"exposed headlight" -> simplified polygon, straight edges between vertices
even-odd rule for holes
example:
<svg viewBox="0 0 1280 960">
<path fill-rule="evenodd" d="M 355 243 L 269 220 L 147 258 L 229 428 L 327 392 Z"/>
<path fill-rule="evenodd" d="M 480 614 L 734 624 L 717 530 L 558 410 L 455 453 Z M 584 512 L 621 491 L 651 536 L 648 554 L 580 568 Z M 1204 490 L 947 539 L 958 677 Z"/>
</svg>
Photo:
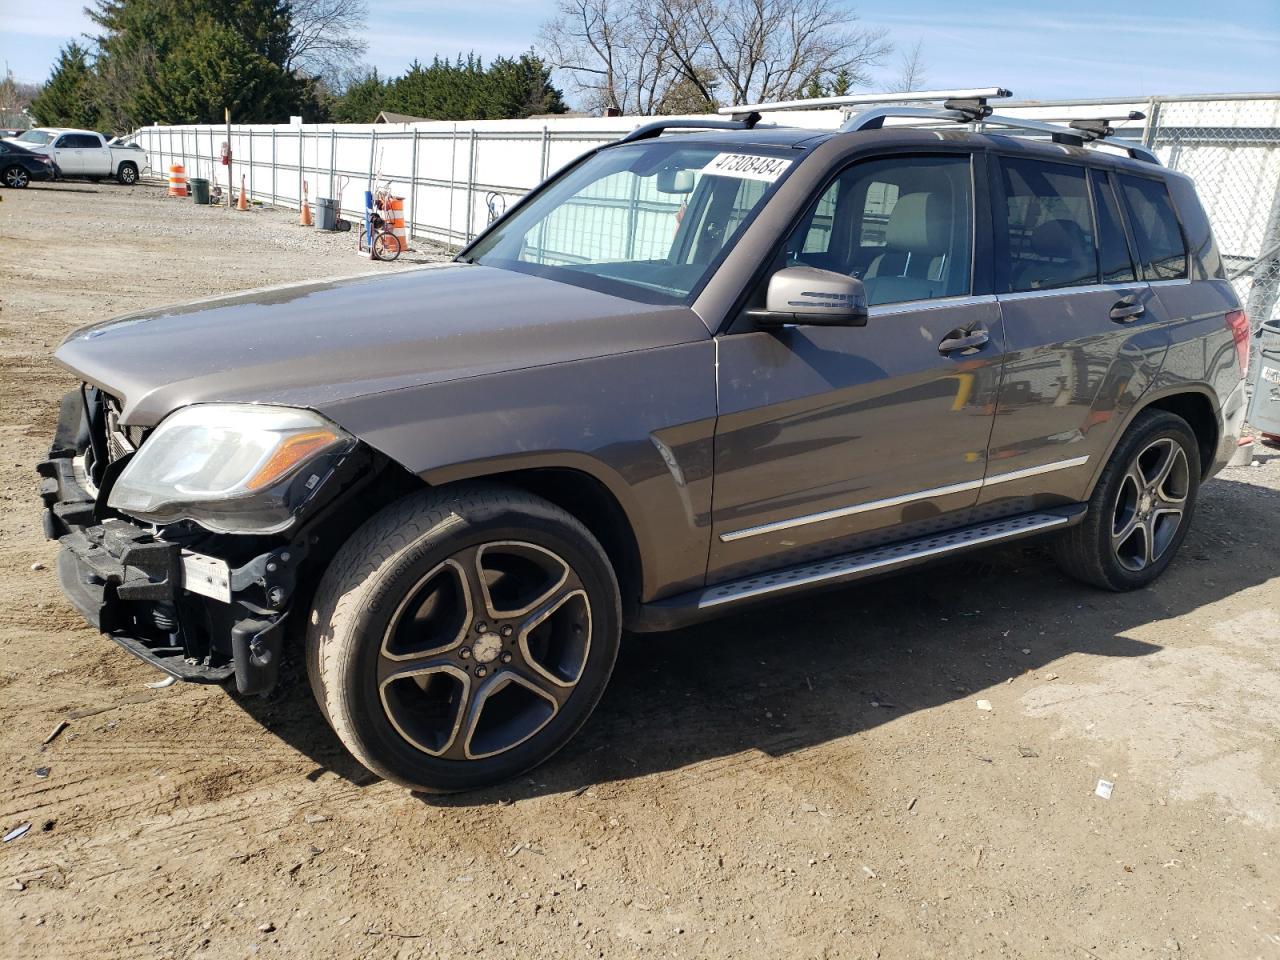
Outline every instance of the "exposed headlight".
<svg viewBox="0 0 1280 960">
<path fill-rule="evenodd" d="M 216 533 L 267 534 L 283 531 L 357 441 L 335 425 L 312 411 L 274 406 L 213 403 L 184 407 L 161 422 L 130 460 L 111 489 L 107 505 L 123 513 L 159 524 L 187 518 Z"/>
</svg>

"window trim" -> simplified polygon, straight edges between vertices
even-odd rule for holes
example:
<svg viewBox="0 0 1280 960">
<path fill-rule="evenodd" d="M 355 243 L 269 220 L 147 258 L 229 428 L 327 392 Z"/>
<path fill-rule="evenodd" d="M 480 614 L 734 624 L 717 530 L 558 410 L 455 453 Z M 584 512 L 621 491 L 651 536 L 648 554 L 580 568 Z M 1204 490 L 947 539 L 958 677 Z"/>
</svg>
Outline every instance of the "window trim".
<svg viewBox="0 0 1280 960">
<path fill-rule="evenodd" d="M 1190 282 L 1195 271 L 1192 270 L 1192 249 L 1181 215 L 1173 198 L 1173 192 L 1165 178 L 1157 176 L 1144 176 L 1135 171 L 1126 170 L 1114 170 L 1115 184 L 1115 192 L 1121 204 L 1122 212 L 1129 222 L 1128 227 L 1132 232 L 1134 254 L 1140 280 L 1150 283 L 1163 282 Z M 1119 181 L 1122 176 L 1129 176 L 1135 179 L 1158 184 L 1164 191 L 1178 229 L 1184 251 L 1184 277 L 1174 278 L 1165 278 L 1149 276 L 1139 246 L 1133 222 L 1136 218 Z"/>
<path fill-rule="evenodd" d="M 1145 282 L 1137 254 L 1136 239 L 1132 232 L 1132 227 L 1127 218 L 1127 210 L 1117 194 L 1115 178 L 1111 170 L 1095 166 L 1090 166 L 1088 172 L 1090 187 L 1090 201 L 1094 208 L 1095 232 L 1095 246 L 1098 262 L 1098 279 L 1101 284 L 1114 283 L 1102 277 L 1101 241 L 1098 213 L 1098 193 L 1103 190 L 1109 191 L 1117 214 L 1128 254 L 1133 279 L 1125 282 L 1132 284 L 1137 284 Z"/>
<path fill-rule="evenodd" d="M 990 201 L 985 148 L 978 146 L 967 149 L 950 145 L 942 148 L 909 149 L 888 153 L 875 152 L 858 154 L 849 159 L 843 156 L 833 164 L 831 169 L 798 207 L 795 214 L 779 232 L 770 251 L 744 286 L 717 335 L 759 332 L 758 328 L 746 315 L 749 304 L 767 281 L 787 240 L 805 219 L 825 192 L 847 171 L 865 163 L 889 160 L 935 159 L 947 157 L 968 159 L 971 198 L 970 291 L 943 298 L 928 298 L 875 305 L 868 308 L 873 316 L 880 309 L 897 308 L 894 312 L 906 312 L 925 304 L 952 304 L 994 294 L 991 284 Z M 987 261 L 980 268 L 979 251 Z M 980 216 L 984 220 L 983 229 L 978 228 Z M 988 208 L 985 217 L 981 209 L 984 205 Z"/>
</svg>

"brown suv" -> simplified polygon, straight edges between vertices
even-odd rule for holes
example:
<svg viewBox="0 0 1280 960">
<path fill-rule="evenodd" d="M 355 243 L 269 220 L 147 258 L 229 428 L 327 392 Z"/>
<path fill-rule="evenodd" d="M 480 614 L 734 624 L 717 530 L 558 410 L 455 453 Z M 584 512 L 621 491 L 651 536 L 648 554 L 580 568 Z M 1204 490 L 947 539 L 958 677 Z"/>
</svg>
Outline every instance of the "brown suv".
<svg viewBox="0 0 1280 960">
<path fill-rule="evenodd" d="M 755 112 L 740 120 L 656 123 L 582 157 L 535 190 L 447 266 L 273 289 L 136 314 L 77 331 L 56 355 L 84 384 L 65 398 L 43 485 L 48 536 L 61 539 L 60 580 L 72 603 L 114 641 L 180 679 L 235 682 L 242 694 L 271 689 L 290 637 L 304 653 L 315 696 L 342 741 L 371 771 L 417 790 L 463 790 L 510 777 L 550 756 L 579 729 L 604 691 L 623 631 L 659 631 L 805 589 L 824 588 L 995 543 L 1047 534 L 1068 573 L 1113 591 L 1145 586 L 1169 564 L 1188 529 L 1200 485 L 1228 461 L 1241 426 L 1248 329 L 1191 183 L 1097 123 L 1058 128 L 993 116 L 982 95 L 931 108 L 869 110 L 832 132 L 760 126 Z M 899 112 L 922 125 L 884 125 Z"/>
</svg>

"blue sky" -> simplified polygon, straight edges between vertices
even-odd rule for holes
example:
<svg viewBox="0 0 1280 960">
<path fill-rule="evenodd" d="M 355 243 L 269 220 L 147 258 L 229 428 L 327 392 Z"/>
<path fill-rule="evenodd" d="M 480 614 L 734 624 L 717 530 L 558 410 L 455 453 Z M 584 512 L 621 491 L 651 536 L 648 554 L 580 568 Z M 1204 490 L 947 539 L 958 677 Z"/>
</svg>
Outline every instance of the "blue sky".
<svg viewBox="0 0 1280 960">
<path fill-rule="evenodd" d="M 930 88 L 1003 84 L 1020 97 L 1044 99 L 1280 89 L 1280 0 L 1168 0 L 1125 4 L 1088 0 L 1070 2 L 989 2 L 979 6 L 947 0 L 897 0 L 893 3 L 849 2 L 866 25 L 886 28 L 900 48 L 922 41 Z M 369 0 L 369 62 L 386 74 L 399 73 L 411 60 L 472 50 L 486 57 L 518 53 L 531 45 L 539 25 L 555 6 L 553 0 Z M 44 80 L 60 45 L 91 29 L 81 10 L 85 0 L 0 0 L 0 58 L 21 80 Z M 894 74 L 892 63 L 881 72 L 887 80 Z"/>
</svg>

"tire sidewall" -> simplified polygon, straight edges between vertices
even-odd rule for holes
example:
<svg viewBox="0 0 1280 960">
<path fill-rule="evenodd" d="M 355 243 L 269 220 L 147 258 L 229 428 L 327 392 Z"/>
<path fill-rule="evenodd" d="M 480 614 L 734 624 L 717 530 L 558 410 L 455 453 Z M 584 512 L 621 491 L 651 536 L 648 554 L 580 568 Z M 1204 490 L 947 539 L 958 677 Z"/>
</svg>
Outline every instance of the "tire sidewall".
<svg viewBox="0 0 1280 960">
<path fill-rule="evenodd" d="M 1191 428 L 1178 416 L 1163 413 L 1152 417 L 1148 423 L 1142 424 L 1123 440 L 1113 455 L 1112 466 L 1096 496 L 1099 518 L 1097 543 L 1104 575 L 1119 589 L 1134 589 L 1150 583 L 1160 576 L 1173 560 L 1188 532 L 1194 516 L 1201 480 L 1201 468 L 1199 447 Z M 1188 462 L 1188 490 L 1181 522 L 1172 540 L 1158 559 L 1141 571 L 1133 571 L 1122 565 L 1116 556 L 1111 541 L 1114 514 L 1126 472 L 1136 457 L 1152 443 L 1170 437 L 1180 444 Z"/>
<path fill-rule="evenodd" d="M 345 646 L 338 677 L 325 677 L 344 685 L 339 702 L 346 705 L 344 725 L 358 743 L 357 756 L 380 775 L 410 788 L 438 792 L 471 789 L 513 777 L 550 757 L 576 733 L 600 699 L 616 658 L 621 618 L 617 585 L 603 550 L 553 514 L 544 515 L 502 510 L 470 509 L 436 526 L 396 553 L 386 565 L 376 571 L 352 618 L 326 641 Z M 499 540 L 526 540 L 548 548 L 567 561 L 582 581 L 591 607 L 592 637 L 590 654 L 574 694 L 548 725 L 524 743 L 493 757 L 470 761 L 453 761 L 432 757 L 406 742 L 388 720 L 381 703 L 376 674 L 383 636 L 402 599 L 442 560 L 467 547 Z M 311 629 L 326 629 L 321 622 Z"/>
</svg>

